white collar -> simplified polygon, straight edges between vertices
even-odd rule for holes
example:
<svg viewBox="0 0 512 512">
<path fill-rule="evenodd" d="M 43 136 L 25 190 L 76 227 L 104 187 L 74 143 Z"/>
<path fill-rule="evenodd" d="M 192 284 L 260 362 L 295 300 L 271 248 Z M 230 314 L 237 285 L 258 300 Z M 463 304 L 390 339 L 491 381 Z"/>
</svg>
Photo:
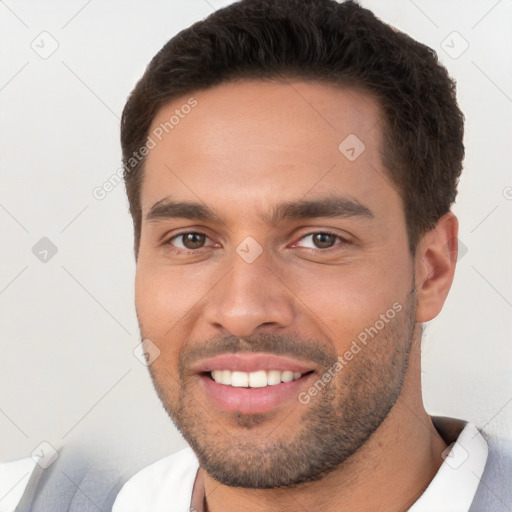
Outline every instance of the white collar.
<svg viewBox="0 0 512 512">
<path fill-rule="evenodd" d="M 468 512 L 474 497 L 486 463 L 488 450 L 487 443 L 473 424 L 454 419 L 431 416 L 433 423 L 451 450 L 445 450 L 445 460 L 425 491 L 407 512 Z M 128 481 L 118 495 L 113 508 L 113 512 L 168 512 L 170 503 L 174 505 L 174 510 L 189 510 L 192 504 L 197 511 L 201 510 L 196 501 L 191 502 L 195 482 L 198 474 L 199 465 L 193 450 L 189 447 L 143 469 Z M 196 498 L 201 502 L 202 493 L 198 492 Z"/>
<path fill-rule="evenodd" d="M 38 470 L 37 460 L 31 457 L 13 461 L 0 463 L 0 510 L 3 512 L 14 512 L 21 501 L 25 493 L 28 492 L 30 479 L 38 475 Z"/>
<path fill-rule="evenodd" d="M 444 462 L 425 491 L 407 512 L 468 512 L 473 500 L 486 464 L 488 453 L 488 445 L 474 424 L 468 422 L 458 436 L 443 453 Z M 443 432 L 439 426 L 450 427 L 458 420 L 432 417 L 434 423 L 443 436 Z M 443 437 L 448 443 L 451 441 Z"/>
</svg>

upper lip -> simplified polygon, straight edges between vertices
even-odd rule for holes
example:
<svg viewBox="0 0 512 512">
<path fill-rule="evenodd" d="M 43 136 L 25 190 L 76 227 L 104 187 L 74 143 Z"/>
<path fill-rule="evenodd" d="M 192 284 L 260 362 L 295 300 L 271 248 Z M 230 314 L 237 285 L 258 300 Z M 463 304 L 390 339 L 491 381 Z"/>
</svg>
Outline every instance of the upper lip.
<svg viewBox="0 0 512 512">
<path fill-rule="evenodd" d="M 303 362 L 290 358 L 271 354 L 261 353 L 231 353 L 216 356 L 212 358 L 204 359 L 192 366 L 193 372 L 202 373 L 218 370 L 226 370 L 246 372 L 248 373 L 260 370 L 269 370 L 288 371 L 304 373 L 314 370 L 313 365 L 308 365 Z"/>
</svg>

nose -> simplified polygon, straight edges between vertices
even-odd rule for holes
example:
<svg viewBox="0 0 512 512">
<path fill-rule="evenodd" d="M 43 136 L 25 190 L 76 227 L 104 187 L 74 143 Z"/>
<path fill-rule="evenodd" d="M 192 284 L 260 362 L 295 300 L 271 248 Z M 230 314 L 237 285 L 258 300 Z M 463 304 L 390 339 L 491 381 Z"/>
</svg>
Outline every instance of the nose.
<svg viewBox="0 0 512 512">
<path fill-rule="evenodd" d="M 294 306 L 294 295 L 289 286 L 284 275 L 280 275 L 279 270 L 270 266 L 269 258 L 263 254 L 250 264 L 237 254 L 233 255 L 231 268 L 214 289 L 205 308 L 206 318 L 210 325 L 217 329 L 224 329 L 233 335 L 241 337 L 246 337 L 256 334 L 257 330 L 264 326 L 273 327 L 277 329 L 291 326 L 295 315 Z"/>
</svg>

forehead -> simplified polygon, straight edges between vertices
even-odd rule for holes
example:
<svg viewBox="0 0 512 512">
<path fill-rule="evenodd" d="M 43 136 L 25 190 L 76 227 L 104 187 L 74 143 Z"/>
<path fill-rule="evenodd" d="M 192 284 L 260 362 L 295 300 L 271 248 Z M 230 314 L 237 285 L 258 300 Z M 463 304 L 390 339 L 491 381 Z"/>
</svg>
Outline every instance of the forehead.
<svg viewBox="0 0 512 512">
<path fill-rule="evenodd" d="M 147 156 L 141 198 L 143 215 L 157 202 L 169 195 L 202 202 L 218 196 L 239 206 L 251 204 L 261 211 L 281 199 L 330 194 L 336 189 L 350 196 L 384 196 L 391 193 L 396 201 L 396 194 L 382 165 L 380 154 L 383 121 L 378 104 L 370 95 L 351 88 L 308 82 L 281 83 L 277 82 L 243 81 L 224 84 L 171 101 L 162 107 L 154 118 L 150 131 L 156 143 Z"/>
</svg>

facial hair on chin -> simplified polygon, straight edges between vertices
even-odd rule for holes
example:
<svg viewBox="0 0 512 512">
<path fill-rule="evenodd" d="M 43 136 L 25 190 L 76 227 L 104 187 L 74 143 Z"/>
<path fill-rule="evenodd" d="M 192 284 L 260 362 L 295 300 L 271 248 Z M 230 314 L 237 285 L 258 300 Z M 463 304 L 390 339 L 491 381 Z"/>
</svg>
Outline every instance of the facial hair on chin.
<svg viewBox="0 0 512 512">
<path fill-rule="evenodd" d="M 248 431 L 255 431 L 269 419 L 269 415 L 231 415 L 231 425 L 237 426 L 228 430 L 214 420 L 192 394 L 190 380 L 184 373 L 190 353 L 180 356 L 179 396 L 168 391 L 157 373 L 150 367 L 153 382 L 164 407 L 197 456 L 201 466 L 212 478 L 227 486 L 264 489 L 294 486 L 304 482 L 318 480 L 342 464 L 366 442 L 388 415 L 401 392 L 407 367 L 415 325 L 416 296 L 414 286 L 409 294 L 404 308 L 372 339 L 354 357 L 306 406 L 297 402 L 297 407 L 305 408 L 300 421 L 292 430 L 277 427 L 273 435 L 264 437 L 248 435 Z M 297 354 L 319 363 L 326 371 L 337 359 L 336 354 L 330 353 L 320 344 L 279 337 L 262 335 L 251 347 L 251 351 Z M 230 338 L 197 351 L 196 355 L 249 350 L 238 338 Z"/>
</svg>

